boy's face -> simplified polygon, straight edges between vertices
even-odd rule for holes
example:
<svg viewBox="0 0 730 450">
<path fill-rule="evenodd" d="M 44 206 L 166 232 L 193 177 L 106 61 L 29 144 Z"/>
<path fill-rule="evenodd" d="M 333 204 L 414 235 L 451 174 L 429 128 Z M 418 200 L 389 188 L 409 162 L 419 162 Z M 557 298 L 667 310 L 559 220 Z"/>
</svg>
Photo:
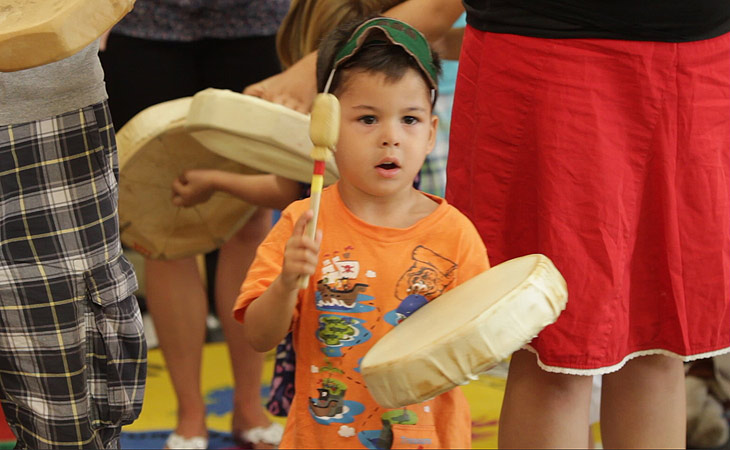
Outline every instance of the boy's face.
<svg viewBox="0 0 730 450">
<path fill-rule="evenodd" d="M 426 156 L 434 148 L 438 118 L 432 114 L 430 91 L 420 74 L 410 68 L 399 81 L 388 80 L 384 74 L 355 71 L 349 73 L 338 96 L 341 109 L 341 128 L 335 156 L 339 171 L 341 185 L 348 187 L 369 195 L 381 197 L 395 195 L 411 188 L 414 179 L 420 170 Z"/>
</svg>

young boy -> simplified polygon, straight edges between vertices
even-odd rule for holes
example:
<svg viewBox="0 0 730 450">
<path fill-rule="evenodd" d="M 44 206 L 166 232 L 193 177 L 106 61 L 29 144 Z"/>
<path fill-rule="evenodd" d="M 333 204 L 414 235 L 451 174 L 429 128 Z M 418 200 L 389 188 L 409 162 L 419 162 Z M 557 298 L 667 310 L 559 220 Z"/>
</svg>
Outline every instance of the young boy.
<svg viewBox="0 0 730 450">
<path fill-rule="evenodd" d="M 330 77 L 330 89 L 339 99 L 341 107 L 341 128 L 335 156 L 341 179 L 322 193 L 318 236 L 313 241 L 302 234 L 312 217 L 307 200 L 292 203 L 259 249 L 234 310 L 235 317 L 246 322 L 247 338 L 258 351 L 271 350 L 291 329 L 297 356 L 296 389 L 281 448 L 471 448 L 470 408 L 459 388 L 425 402 L 390 411 L 380 407 L 369 395 L 359 372 L 360 360 L 375 342 L 398 324 L 398 306 L 405 300 L 410 303 L 417 295 L 428 301 L 488 268 L 486 250 L 470 221 L 443 200 L 413 189 L 412 181 L 434 144 L 438 119 L 432 114 L 439 64 L 422 35 L 404 22 L 386 18 L 377 18 L 337 30 L 322 43 L 318 64 L 320 91 Z M 312 277 L 307 289 L 299 291 L 296 280 L 303 275 Z"/>
</svg>

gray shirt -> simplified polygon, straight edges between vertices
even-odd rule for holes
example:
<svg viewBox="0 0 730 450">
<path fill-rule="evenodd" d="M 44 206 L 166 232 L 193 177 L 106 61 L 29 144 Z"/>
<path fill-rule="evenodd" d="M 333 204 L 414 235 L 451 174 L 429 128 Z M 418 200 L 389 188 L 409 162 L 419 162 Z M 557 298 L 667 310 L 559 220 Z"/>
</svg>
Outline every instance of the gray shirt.
<svg viewBox="0 0 730 450">
<path fill-rule="evenodd" d="M 60 61 L 29 69 L 13 72 L 0 72 L 0 125 L 17 124 L 48 118 L 103 101 L 107 98 L 104 82 L 104 75 L 98 56 L 99 41 L 98 40 L 74 55 Z"/>
</svg>

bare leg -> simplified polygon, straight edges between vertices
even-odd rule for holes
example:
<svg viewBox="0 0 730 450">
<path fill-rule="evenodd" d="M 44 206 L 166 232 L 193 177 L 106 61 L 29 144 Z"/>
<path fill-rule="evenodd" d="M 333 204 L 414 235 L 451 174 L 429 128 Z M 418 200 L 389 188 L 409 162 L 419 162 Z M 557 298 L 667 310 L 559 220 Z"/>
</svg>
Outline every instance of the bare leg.
<svg viewBox="0 0 730 450">
<path fill-rule="evenodd" d="M 610 374 L 604 375 L 602 398 L 601 420 L 602 438 L 605 448 L 684 448 L 686 429 L 686 407 L 684 369 L 683 364 L 679 359 L 658 355 L 633 358 L 620 371 Z"/>
<path fill-rule="evenodd" d="M 205 321 L 207 313 L 207 302 L 195 259 L 191 258 L 171 261 L 146 260 L 145 264 L 147 305 L 154 321 L 155 327 L 177 399 L 178 407 L 178 422 L 175 431 L 183 437 L 207 436 L 205 421 L 205 406 L 201 393 L 201 372 L 202 351 L 205 338 Z"/>
<path fill-rule="evenodd" d="M 233 421 L 232 428 L 234 433 L 259 426 L 267 426 L 270 422 L 264 412 L 260 392 L 264 354 L 255 351 L 245 340 L 243 334 L 244 326 L 234 320 L 231 313 L 247 271 L 255 255 L 255 251 L 271 227 L 271 210 L 260 208 L 241 230 L 234 235 L 220 250 L 216 280 L 216 305 L 230 354 L 235 384 Z"/>
<path fill-rule="evenodd" d="M 529 351 L 521 350 L 512 355 L 499 425 L 499 448 L 586 448 L 586 431 L 589 426 L 589 409 L 592 380 L 590 376 L 578 376 L 552 373 L 542 370 L 537 364 L 536 356 Z"/>
</svg>

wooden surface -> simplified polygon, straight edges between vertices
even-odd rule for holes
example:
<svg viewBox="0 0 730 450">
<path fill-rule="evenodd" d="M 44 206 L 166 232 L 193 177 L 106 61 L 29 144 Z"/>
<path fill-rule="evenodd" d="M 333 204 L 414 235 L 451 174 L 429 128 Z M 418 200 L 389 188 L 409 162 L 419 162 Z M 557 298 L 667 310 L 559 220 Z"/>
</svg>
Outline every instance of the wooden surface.
<svg viewBox="0 0 730 450">
<path fill-rule="evenodd" d="M 256 208 L 227 194 L 217 193 L 207 202 L 188 208 L 174 206 L 171 201 L 172 193 L 171 184 L 185 169 L 202 168 L 212 168 L 239 173 L 259 173 L 250 168 L 210 152 L 187 133 L 183 126 L 191 99 L 185 98 L 159 104 L 142 111 L 123 127 L 117 135 L 120 166 L 120 201 L 119 205 L 120 225 L 124 244 L 147 257 L 161 259 L 174 259 L 210 251 L 219 247 L 248 220 Z"/>
<path fill-rule="evenodd" d="M 74 54 L 90 44 L 117 22 L 132 9 L 135 0 L 0 0 L 0 72 L 9 72 L 26 69 L 61 60 Z"/>
<path fill-rule="evenodd" d="M 215 153 L 266 173 L 272 173 L 308 184 L 312 176 L 313 162 L 310 156 L 312 145 L 309 135 L 309 117 L 283 106 L 254 97 L 220 89 L 207 89 L 195 94 L 186 120 L 185 127 L 195 139 Z M 324 180 L 325 185 L 333 183 L 339 176 L 334 160 L 328 160 Z"/>
</svg>

